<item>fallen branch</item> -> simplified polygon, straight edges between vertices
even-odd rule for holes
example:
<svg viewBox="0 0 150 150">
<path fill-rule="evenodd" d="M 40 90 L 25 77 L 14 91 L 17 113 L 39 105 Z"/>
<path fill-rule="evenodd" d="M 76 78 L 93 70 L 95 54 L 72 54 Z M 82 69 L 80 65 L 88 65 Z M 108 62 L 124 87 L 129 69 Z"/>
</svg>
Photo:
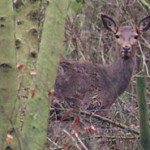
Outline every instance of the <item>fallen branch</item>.
<svg viewBox="0 0 150 150">
<path fill-rule="evenodd" d="M 135 130 L 136 129 L 131 129 L 127 126 L 121 123 L 117 122 L 115 122 L 105 117 L 103 117 L 99 115 L 92 113 L 90 113 L 86 111 L 81 111 L 81 114 L 85 114 L 89 116 L 91 116 L 99 120 L 101 120 L 105 122 L 107 122 L 113 125 L 121 128 L 124 129 L 128 130 L 128 131 L 137 135 L 139 135 L 139 131 Z"/>
<path fill-rule="evenodd" d="M 127 140 L 131 140 L 135 139 L 136 141 L 137 137 L 129 137 L 115 136 L 95 136 L 95 138 L 101 138 L 112 139 L 110 140 L 115 139 L 120 139 Z"/>
</svg>

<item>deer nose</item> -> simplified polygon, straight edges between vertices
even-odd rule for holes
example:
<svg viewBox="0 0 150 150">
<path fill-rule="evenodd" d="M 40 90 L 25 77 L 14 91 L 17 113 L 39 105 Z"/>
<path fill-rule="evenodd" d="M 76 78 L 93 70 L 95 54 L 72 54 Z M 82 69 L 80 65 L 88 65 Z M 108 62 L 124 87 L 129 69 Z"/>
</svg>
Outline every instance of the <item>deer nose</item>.
<svg viewBox="0 0 150 150">
<path fill-rule="evenodd" d="M 130 46 L 127 46 L 127 45 L 123 47 L 124 52 L 128 52 L 129 49 L 130 51 Z"/>
</svg>

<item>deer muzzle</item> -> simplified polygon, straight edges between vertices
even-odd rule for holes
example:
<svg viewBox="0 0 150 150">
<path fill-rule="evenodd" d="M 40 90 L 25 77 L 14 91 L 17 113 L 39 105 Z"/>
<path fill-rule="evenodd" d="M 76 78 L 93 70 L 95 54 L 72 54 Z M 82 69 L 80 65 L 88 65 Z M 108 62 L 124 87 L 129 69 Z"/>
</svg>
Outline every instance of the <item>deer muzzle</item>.
<svg viewBox="0 0 150 150">
<path fill-rule="evenodd" d="M 123 58 L 127 58 L 131 56 L 131 48 L 128 46 L 124 46 L 123 48 L 122 46 L 121 55 Z"/>
</svg>

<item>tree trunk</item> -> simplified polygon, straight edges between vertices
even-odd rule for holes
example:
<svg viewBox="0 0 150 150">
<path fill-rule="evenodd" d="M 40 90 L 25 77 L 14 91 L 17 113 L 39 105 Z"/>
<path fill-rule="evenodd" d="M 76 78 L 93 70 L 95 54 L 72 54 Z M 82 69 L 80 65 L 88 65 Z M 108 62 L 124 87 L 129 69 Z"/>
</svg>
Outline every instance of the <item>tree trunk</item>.
<svg viewBox="0 0 150 150">
<path fill-rule="evenodd" d="M 22 129 L 24 118 L 24 114 L 26 107 L 28 103 L 28 98 L 30 87 L 31 87 L 33 83 L 33 79 L 30 74 L 31 72 L 36 71 L 36 63 L 39 47 L 39 21 L 40 9 L 39 4 L 40 6 L 40 1 L 36 1 L 26 0 L 23 1 L 19 0 L 14 4 L 15 12 L 16 10 L 15 19 L 15 30 L 16 32 L 15 37 L 16 37 L 15 41 L 17 53 L 17 65 L 22 64 L 23 68 L 19 71 L 18 77 L 19 81 L 18 84 L 19 88 L 18 91 L 19 105 L 21 112 L 20 118 L 21 120 L 21 127 Z"/>
<path fill-rule="evenodd" d="M 147 102 L 146 89 L 146 85 L 145 78 L 141 76 L 136 76 L 137 86 L 136 85 L 136 90 L 138 98 L 139 109 L 140 121 L 140 140 L 141 146 L 142 146 L 144 150 L 150 150 L 150 134 L 149 130 L 148 117 L 148 109 Z"/>
<path fill-rule="evenodd" d="M 40 50 L 38 59 L 37 64 L 37 75 L 34 84 L 35 84 L 34 89 L 35 87 L 35 95 L 30 99 L 30 103 L 27 109 L 23 129 L 23 139 L 22 143 L 23 147 L 24 150 L 38 150 L 44 149 L 46 140 L 48 121 L 49 112 L 51 97 L 50 98 L 50 93 L 53 87 L 56 75 L 57 68 L 58 66 L 60 53 L 61 55 L 63 51 L 64 30 L 64 26 L 66 14 L 67 12 L 68 0 L 62 0 L 64 1 L 56 0 L 50 3 L 46 10 L 45 24 L 44 25 L 42 38 Z"/>
<path fill-rule="evenodd" d="M 17 124 L 17 80 L 16 59 L 16 54 L 14 42 L 14 18 L 12 14 L 13 14 L 13 6 L 12 1 L 8 0 L 1 0 L 0 3 L 0 149 L 3 150 L 10 148 L 15 149 L 20 146 L 19 141 L 18 135 L 17 132 L 18 127 L 19 129 L 19 124 Z M 13 135 L 13 141 L 6 141 L 6 137 L 9 133 L 12 137 Z M 11 143 L 10 147 L 8 145 Z"/>
</svg>

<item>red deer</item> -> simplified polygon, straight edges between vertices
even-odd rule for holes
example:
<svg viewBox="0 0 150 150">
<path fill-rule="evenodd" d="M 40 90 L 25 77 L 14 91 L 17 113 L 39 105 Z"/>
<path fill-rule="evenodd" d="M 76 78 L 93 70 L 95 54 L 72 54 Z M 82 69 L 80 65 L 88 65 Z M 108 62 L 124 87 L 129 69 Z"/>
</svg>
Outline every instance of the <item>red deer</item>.
<svg viewBox="0 0 150 150">
<path fill-rule="evenodd" d="M 101 18 L 105 28 L 110 31 L 115 35 L 117 44 L 113 62 L 106 65 L 94 64 L 90 62 L 84 61 L 80 62 L 76 61 L 64 61 L 60 62 L 60 64 L 54 87 L 55 91 L 54 95 L 57 99 L 64 100 L 70 108 L 74 108 L 78 110 L 97 109 L 109 109 L 112 104 L 119 95 L 124 92 L 124 90 L 128 87 L 133 71 L 135 67 L 136 55 L 136 48 L 137 42 L 141 34 L 146 31 L 150 28 L 150 16 L 146 17 L 140 21 L 138 25 L 130 26 L 118 26 L 116 22 L 111 18 L 103 14 Z"/>
</svg>

